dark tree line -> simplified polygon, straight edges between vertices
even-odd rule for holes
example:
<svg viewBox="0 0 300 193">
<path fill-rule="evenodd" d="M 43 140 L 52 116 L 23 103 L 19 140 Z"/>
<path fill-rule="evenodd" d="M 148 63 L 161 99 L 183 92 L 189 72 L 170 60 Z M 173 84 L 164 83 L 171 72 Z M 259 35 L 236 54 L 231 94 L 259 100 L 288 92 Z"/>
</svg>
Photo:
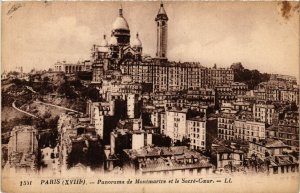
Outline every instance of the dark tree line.
<svg viewBox="0 0 300 193">
<path fill-rule="evenodd" d="M 153 134 L 152 138 L 152 142 L 155 146 L 162 147 L 170 147 L 171 145 L 171 138 L 167 136 L 158 134 Z"/>
<path fill-rule="evenodd" d="M 231 65 L 231 69 L 233 69 L 234 73 L 234 81 L 237 82 L 243 82 L 248 85 L 249 90 L 250 89 L 254 89 L 259 83 L 267 81 L 270 79 L 270 75 L 266 73 L 261 73 L 257 70 L 251 70 L 244 68 L 242 64 L 240 63 L 235 63 Z"/>
</svg>

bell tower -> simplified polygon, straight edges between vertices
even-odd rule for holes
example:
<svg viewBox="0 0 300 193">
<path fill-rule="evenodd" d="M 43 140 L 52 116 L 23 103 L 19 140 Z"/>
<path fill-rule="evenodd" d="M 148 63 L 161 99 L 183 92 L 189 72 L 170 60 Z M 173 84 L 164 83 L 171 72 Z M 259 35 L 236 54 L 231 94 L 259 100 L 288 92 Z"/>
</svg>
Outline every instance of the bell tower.
<svg viewBox="0 0 300 193">
<path fill-rule="evenodd" d="M 164 8 L 163 3 L 161 3 L 160 6 L 160 8 L 156 17 L 155 20 L 157 24 L 157 45 L 156 58 L 163 60 L 167 60 L 167 35 L 168 27 L 167 25 L 168 17 Z"/>
</svg>

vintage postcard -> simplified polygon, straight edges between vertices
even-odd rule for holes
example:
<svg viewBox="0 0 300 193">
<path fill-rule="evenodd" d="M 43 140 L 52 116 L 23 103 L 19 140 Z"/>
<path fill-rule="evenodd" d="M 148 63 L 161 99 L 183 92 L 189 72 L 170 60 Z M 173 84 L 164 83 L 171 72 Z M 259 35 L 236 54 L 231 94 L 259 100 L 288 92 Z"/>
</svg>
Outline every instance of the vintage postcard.
<svg viewBox="0 0 300 193">
<path fill-rule="evenodd" d="M 204 192 L 295 193 L 299 191 L 299 11 L 299 2 L 292 1 L 93 1 L 6 1 L 1 3 L 1 181 L 1 191 L 7 193 L 60 193 L 125 192 L 135 193 L 171 192 Z"/>
</svg>

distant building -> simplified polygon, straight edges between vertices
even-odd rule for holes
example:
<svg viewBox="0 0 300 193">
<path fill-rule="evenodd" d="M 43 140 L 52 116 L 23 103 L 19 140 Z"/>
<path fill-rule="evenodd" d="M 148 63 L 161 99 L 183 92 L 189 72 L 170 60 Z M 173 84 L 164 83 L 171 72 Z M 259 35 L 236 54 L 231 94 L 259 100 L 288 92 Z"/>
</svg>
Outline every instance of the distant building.
<svg viewBox="0 0 300 193">
<path fill-rule="evenodd" d="M 275 109 L 274 105 L 269 105 L 257 104 L 253 104 L 253 118 L 258 121 L 267 123 L 267 124 L 271 125 L 273 123 L 273 119 L 275 111 Z"/>
<path fill-rule="evenodd" d="M 297 106 L 299 103 L 299 88 L 295 83 L 294 81 L 288 81 L 280 79 L 281 80 L 271 80 L 267 82 L 261 82 L 254 91 L 254 95 L 258 100 L 267 101 L 279 101 L 283 103 L 287 103 L 286 102 L 290 103 L 294 102 Z"/>
<path fill-rule="evenodd" d="M 186 104 L 186 97 L 184 93 L 180 93 L 176 91 L 165 91 L 161 92 L 151 93 L 151 99 L 154 106 L 159 107 L 169 108 L 182 107 Z"/>
<path fill-rule="evenodd" d="M 233 110 L 238 111 L 251 111 L 252 109 L 252 105 L 251 105 L 252 103 L 244 101 L 237 101 L 232 103 L 233 106 Z"/>
<path fill-rule="evenodd" d="M 83 71 L 91 71 L 92 64 L 91 63 L 89 60 L 87 60 L 80 62 L 79 60 L 78 62 L 74 64 L 75 63 L 67 63 L 66 61 L 58 62 L 54 64 L 54 69 L 52 69 L 56 72 L 63 72 L 67 74 L 70 74 Z"/>
<path fill-rule="evenodd" d="M 188 90 L 186 96 L 187 104 L 191 105 L 189 106 L 196 105 L 201 105 L 214 106 L 215 104 L 215 92 L 213 89 L 205 88 L 201 88 L 193 90 Z"/>
<path fill-rule="evenodd" d="M 280 101 L 288 102 L 291 103 L 293 102 L 297 105 L 299 105 L 299 88 L 293 88 L 289 89 L 284 89 L 280 90 Z"/>
<path fill-rule="evenodd" d="M 270 80 L 277 80 L 286 81 L 292 83 L 297 84 L 297 80 L 295 76 L 287 75 L 275 74 L 271 74 L 270 76 Z"/>
<path fill-rule="evenodd" d="M 230 85 L 224 84 L 216 86 L 215 87 L 215 94 L 216 92 L 215 105 L 218 109 L 219 108 L 221 107 L 223 103 L 231 103 L 235 101 L 236 99 L 236 95 L 234 95 L 233 91 Z"/>
<path fill-rule="evenodd" d="M 244 83 L 240 82 L 233 82 L 230 84 L 233 94 L 236 95 L 245 95 L 248 90 L 248 86 Z"/>
</svg>

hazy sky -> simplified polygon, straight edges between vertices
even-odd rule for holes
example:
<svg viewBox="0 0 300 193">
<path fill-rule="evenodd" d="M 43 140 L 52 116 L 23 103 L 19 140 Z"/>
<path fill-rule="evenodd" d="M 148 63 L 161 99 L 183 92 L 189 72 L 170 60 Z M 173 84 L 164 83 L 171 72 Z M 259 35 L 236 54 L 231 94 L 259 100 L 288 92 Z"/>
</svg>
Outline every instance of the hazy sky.
<svg viewBox="0 0 300 193">
<path fill-rule="evenodd" d="M 172 2 L 163 2 L 169 18 L 168 27 L 168 60 L 183 61 L 199 61 L 204 66 L 212 67 L 215 62 L 218 66 L 227 67 L 236 62 L 241 62 L 246 68 L 259 70 L 264 72 L 288 74 L 298 76 L 299 70 L 299 7 L 296 3 L 285 5 L 277 2 Z M 19 4 L 4 2 L 2 12 L 2 71 L 6 69 L 10 70 L 22 65 L 26 72 L 33 68 L 40 69 L 49 69 L 56 61 L 63 60 L 75 62 L 81 59 L 89 59 L 92 44 L 99 44 L 104 34 L 110 36 L 113 23 L 118 14 L 119 2 L 29 2 Z M 143 52 L 154 56 L 156 48 L 156 25 L 154 19 L 158 11 L 160 2 L 122 2 L 124 16 L 128 21 L 131 32 L 131 41 L 135 36 L 137 31 L 143 44 Z"/>
</svg>

